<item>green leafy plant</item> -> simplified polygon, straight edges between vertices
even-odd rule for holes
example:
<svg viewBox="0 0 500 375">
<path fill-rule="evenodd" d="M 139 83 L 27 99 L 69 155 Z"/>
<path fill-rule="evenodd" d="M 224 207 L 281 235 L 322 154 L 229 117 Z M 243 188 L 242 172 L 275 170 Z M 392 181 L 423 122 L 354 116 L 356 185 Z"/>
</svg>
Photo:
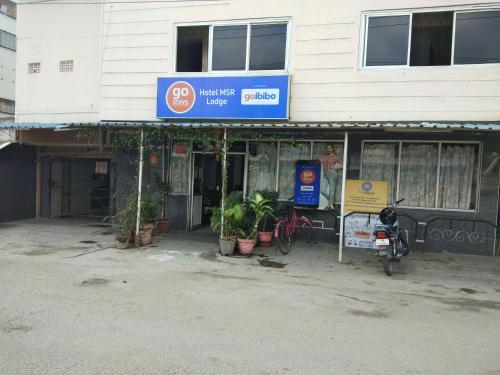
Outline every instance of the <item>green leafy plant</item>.
<svg viewBox="0 0 500 375">
<path fill-rule="evenodd" d="M 172 190 L 171 186 L 168 182 L 163 180 L 161 176 L 157 173 L 156 172 L 154 176 L 158 190 L 157 194 L 158 208 L 164 210 L 163 218 L 166 218 L 168 210 L 168 198 Z"/>
<path fill-rule="evenodd" d="M 258 224 L 259 228 L 259 231 L 266 232 L 272 231 L 274 227 L 275 223 L 275 213 L 277 209 L 279 194 L 277 191 L 269 189 L 264 189 L 260 190 L 256 190 L 254 193 L 259 193 L 262 197 L 268 201 L 267 204 L 273 211 L 271 214 L 266 214 L 263 220 Z"/>
<path fill-rule="evenodd" d="M 238 231 L 243 239 L 250 239 L 256 236 L 259 224 L 262 222 L 267 215 L 274 216 L 274 209 L 269 205 L 270 201 L 264 198 L 262 194 L 254 192 L 248 201 L 241 204 L 243 213 L 241 216 L 238 216 Z"/>
<path fill-rule="evenodd" d="M 246 210 L 245 206 L 242 202 L 242 196 L 241 192 L 232 192 L 226 197 L 224 205 L 224 227 L 221 239 L 230 239 L 234 238 L 235 234 L 238 230 L 238 223 L 243 220 Z M 211 229 L 215 232 L 220 231 L 222 220 L 221 215 L 222 211 L 221 207 L 213 209 L 210 221 Z"/>
</svg>

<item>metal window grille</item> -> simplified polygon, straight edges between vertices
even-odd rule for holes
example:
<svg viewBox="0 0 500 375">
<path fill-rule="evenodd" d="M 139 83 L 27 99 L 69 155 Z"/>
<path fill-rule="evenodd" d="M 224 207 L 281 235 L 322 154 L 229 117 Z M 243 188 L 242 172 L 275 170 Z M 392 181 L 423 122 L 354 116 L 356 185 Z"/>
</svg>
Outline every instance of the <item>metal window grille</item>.
<svg viewBox="0 0 500 375">
<path fill-rule="evenodd" d="M 16 51 L 16 35 L 10 33 L 3 30 L 0 30 L 0 46 L 9 49 Z"/>
<path fill-rule="evenodd" d="M 72 72 L 73 70 L 74 61 L 72 60 L 65 60 L 59 62 L 59 71 L 62 72 Z"/>
<path fill-rule="evenodd" d="M 38 63 L 28 63 L 28 73 L 31 74 L 39 74 L 41 70 L 41 63 L 37 62 Z"/>
</svg>

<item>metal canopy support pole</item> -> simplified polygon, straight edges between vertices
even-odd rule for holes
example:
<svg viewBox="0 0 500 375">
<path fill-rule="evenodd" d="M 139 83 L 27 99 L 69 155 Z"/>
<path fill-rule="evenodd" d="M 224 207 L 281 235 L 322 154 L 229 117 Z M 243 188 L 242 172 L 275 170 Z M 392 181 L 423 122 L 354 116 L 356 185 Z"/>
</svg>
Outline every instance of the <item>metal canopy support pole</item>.
<svg viewBox="0 0 500 375">
<path fill-rule="evenodd" d="M 140 136 L 139 164 L 138 185 L 137 210 L 136 221 L 135 246 L 140 244 L 139 232 L 140 228 L 141 211 L 142 191 L 142 184 L 143 166 L 144 162 L 143 158 L 144 150 L 144 131 L 141 127 Z"/>
<path fill-rule="evenodd" d="M 342 183 L 341 202 L 341 220 L 340 225 L 339 248 L 339 262 L 342 262 L 343 249 L 344 237 L 344 223 L 345 209 L 344 211 L 345 205 L 345 194 L 347 174 L 347 169 L 348 147 L 348 132 L 345 132 L 344 146 L 343 165 Z"/>
<path fill-rule="evenodd" d="M 221 206 L 221 226 L 220 239 L 224 239 L 224 221 L 225 203 L 227 188 L 227 130 L 228 129 L 224 128 L 223 149 L 222 173 L 222 183 Z"/>
</svg>

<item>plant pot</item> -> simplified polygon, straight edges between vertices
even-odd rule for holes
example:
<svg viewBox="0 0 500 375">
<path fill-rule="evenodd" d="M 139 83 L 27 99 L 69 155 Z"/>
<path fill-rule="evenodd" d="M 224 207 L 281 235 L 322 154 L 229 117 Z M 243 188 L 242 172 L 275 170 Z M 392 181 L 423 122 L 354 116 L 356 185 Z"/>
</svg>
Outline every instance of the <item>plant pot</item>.
<svg viewBox="0 0 500 375">
<path fill-rule="evenodd" d="M 160 219 L 158 222 L 158 229 L 160 234 L 164 234 L 169 232 L 169 227 L 171 223 L 171 220 L 167 218 L 163 219 Z"/>
<path fill-rule="evenodd" d="M 259 245 L 265 247 L 267 247 L 271 246 L 272 236 L 273 236 L 273 232 L 272 231 L 270 232 L 258 232 L 258 237 Z"/>
<path fill-rule="evenodd" d="M 159 228 L 159 222 L 154 222 L 153 225 L 152 235 L 155 236 L 157 236 L 161 234 Z"/>
<path fill-rule="evenodd" d="M 151 245 L 152 241 L 152 233 L 154 226 L 153 224 L 145 224 L 139 231 L 140 242 L 141 246 Z"/>
<path fill-rule="evenodd" d="M 129 236 L 117 236 L 115 239 L 115 243 L 117 248 L 120 249 L 127 249 L 129 246 L 130 245 Z"/>
<path fill-rule="evenodd" d="M 256 238 L 250 239 L 244 239 L 238 238 L 237 240 L 240 253 L 244 255 L 249 255 L 252 253 L 256 243 Z"/>
<path fill-rule="evenodd" d="M 219 248 L 222 255 L 225 256 L 232 255 L 234 252 L 236 239 L 219 239 Z"/>
</svg>

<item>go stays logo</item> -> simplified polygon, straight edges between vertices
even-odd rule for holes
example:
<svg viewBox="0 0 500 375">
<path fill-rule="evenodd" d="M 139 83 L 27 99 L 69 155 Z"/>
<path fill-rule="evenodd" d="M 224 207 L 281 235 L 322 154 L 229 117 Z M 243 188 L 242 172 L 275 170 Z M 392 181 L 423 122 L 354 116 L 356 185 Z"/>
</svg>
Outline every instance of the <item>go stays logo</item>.
<svg viewBox="0 0 500 375">
<path fill-rule="evenodd" d="M 184 81 L 178 81 L 171 84 L 167 90 L 166 95 L 166 103 L 169 109 L 173 112 L 178 114 L 182 114 L 187 112 L 192 109 L 195 103 L 196 97 L 195 91 L 192 86 L 188 83 Z"/>
<path fill-rule="evenodd" d="M 300 179 L 303 184 L 313 184 L 316 178 L 316 173 L 311 169 L 304 169 L 300 174 Z"/>
</svg>

